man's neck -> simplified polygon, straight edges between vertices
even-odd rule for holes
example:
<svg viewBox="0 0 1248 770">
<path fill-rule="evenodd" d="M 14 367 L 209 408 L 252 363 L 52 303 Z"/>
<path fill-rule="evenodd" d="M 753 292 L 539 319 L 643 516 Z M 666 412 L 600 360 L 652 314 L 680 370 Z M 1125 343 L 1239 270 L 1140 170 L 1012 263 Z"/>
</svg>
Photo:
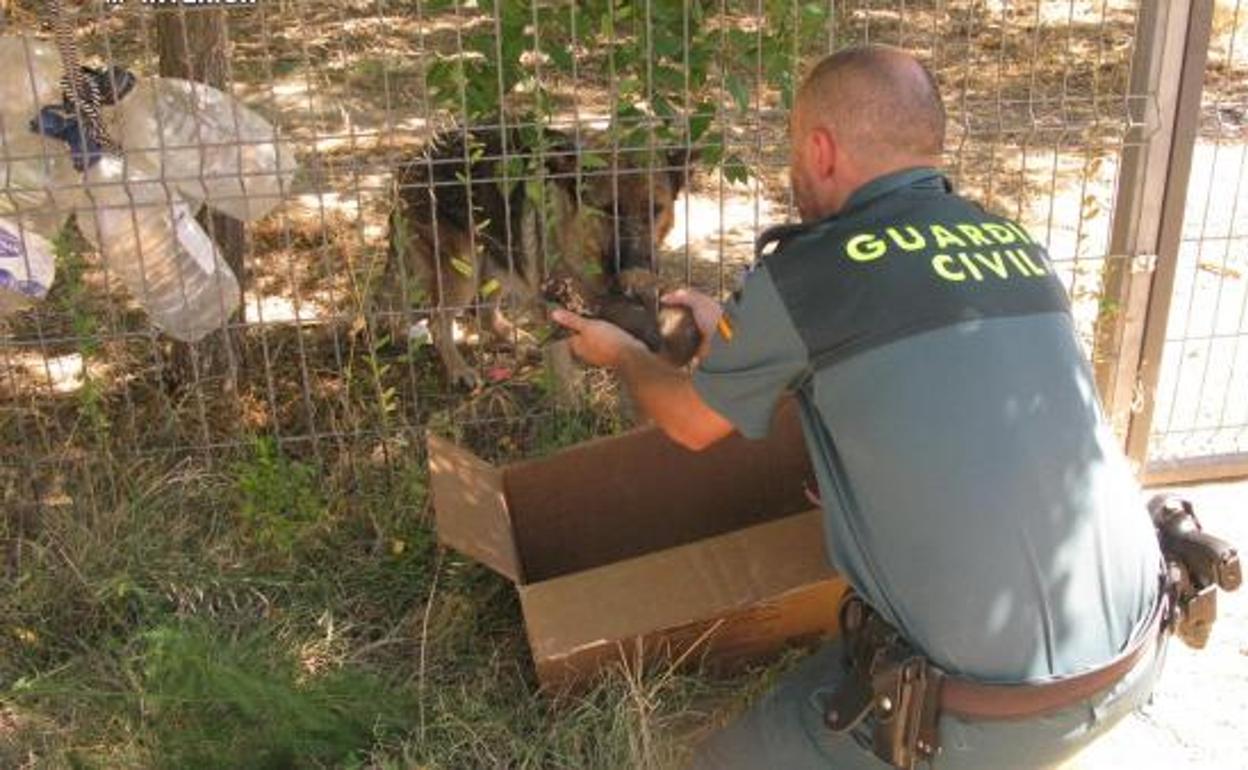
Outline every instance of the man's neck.
<svg viewBox="0 0 1248 770">
<path fill-rule="evenodd" d="M 875 181 L 891 175 L 916 168 L 935 167 L 940 163 L 940 159 L 916 155 L 898 159 L 887 164 L 864 170 L 854 176 L 854 180 L 844 186 L 843 191 L 838 189 L 838 195 L 834 207 L 822 216 L 830 216 L 843 211 L 856 194 L 863 188 Z"/>
</svg>

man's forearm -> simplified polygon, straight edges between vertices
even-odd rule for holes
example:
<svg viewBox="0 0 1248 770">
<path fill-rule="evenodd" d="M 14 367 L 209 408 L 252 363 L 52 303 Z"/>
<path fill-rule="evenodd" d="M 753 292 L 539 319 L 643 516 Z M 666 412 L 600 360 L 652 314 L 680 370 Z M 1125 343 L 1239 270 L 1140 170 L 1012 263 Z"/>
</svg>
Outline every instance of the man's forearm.
<svg viewBox="0 0 1248 770">
<path fill-rule="evenodd" d="M 672 366 L 645 349 L 631 349 L 622 356 L 618 371 L 638 406 L 673 440 L 689 449 L 698 450 L 729 434 L 734 429 L 730 423 L 706 404 L 694 389 L 691 376 L 685 371 Z"/>
</svg>

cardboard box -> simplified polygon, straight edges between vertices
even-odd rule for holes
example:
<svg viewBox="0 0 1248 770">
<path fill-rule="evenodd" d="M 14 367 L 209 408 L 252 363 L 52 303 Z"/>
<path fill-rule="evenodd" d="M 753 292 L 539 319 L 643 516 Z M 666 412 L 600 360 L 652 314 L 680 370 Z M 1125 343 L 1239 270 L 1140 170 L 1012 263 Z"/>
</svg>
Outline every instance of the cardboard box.
<svg viewBox="0 0 1248 770">
<path fill-rule="evenodd" d="M 544 687 L 560 689 L 583 681 L 607 664 L 620 661 L 699 660 L 722 668 L 774 654 L 788 644 L 807 641 L 836 631 L 836 604 L 845 584 L 827 565 L 820 516 L 805 496 L 804 485 L 814 483 L 794 408 L 782 408 L 768 440 L 749 441 L 735 435 L 699 453 L 683 450 L 652 427 L 585 443 L 546 457 L 495 467 L 443 438 L 431 436 L 427 442 L 439 540 L 516 582 L 538 677 Z"/>
</svg>

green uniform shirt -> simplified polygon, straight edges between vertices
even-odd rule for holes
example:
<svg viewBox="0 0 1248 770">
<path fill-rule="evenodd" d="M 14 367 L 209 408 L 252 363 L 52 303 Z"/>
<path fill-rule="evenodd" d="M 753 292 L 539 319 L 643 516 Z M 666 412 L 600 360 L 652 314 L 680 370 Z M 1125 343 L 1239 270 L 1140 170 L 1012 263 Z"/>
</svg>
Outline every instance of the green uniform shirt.
<svg viewBox="0 0 1248 770">
<path fill-rule="evenodd" d="M 856 192 L 840 214 L 807 226 L 781 228 L 763 237 L 781 240 L 776 252 L 761 258 L 730 302 L 710 353 L 694 373 L 694 385 L 704 401 L 750 438 L 766 435 L 777 403 L 788 391 L 798 394 L 807 445 L 819 480 L 830 559 L 855 587 L 933 661 L 953 672 L 993 681 L 1018 681 L 1066 674 L 1101 664 L 1118 652 L 1148 615 L 1157 592 L 1160 555 L 1133 477 L 1100 411 L 1090 371 L 1077 342 L 1065 293 L 1044 252 L 1021 228 L 952 193 L 949 183 L 933 169 L 914 169 L 877 179 Z"/>
</svg>

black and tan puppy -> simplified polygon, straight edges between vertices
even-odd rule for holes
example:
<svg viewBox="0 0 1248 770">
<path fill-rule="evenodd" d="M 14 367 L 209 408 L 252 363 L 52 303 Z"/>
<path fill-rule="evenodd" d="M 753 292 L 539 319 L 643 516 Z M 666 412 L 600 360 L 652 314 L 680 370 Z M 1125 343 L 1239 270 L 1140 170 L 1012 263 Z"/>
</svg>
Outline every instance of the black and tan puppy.
<svg viewBox="0 0 1248 770">
<path fill-rule="evenodd" d="M 534 144 L 518 131 L 478 130 L 440 134 L 426 153 L 396 169 L 397 198 L 390 217 L 389 254 L 380 300 L 388 308 L 431 307 L 431 335 L 451 382 L 474 389 L 481 382 L 478 374 L 463 358 L 452 337 L 454 317 L 480 300 L 487 305 L 488 329 L 505 341 L 532 339 L 502 314 L 503 301 L 509 297 L 544 318 L 543 289 L 553 280 L 606 311 L 601 313 L 659 349 L 663 345 L 653 272 L 658 246 L 672 227 L 675 201 L 687 178 L 687 155 L 684 151 L 656 156 L 644 151 L 616 151 L 590 170 L 577 171 L 579 149 L 562 133 L 545 129 Z M 693 322 L 676 309 L 662 311 L 674 338 L 687 337 Z"/>
</svg>

